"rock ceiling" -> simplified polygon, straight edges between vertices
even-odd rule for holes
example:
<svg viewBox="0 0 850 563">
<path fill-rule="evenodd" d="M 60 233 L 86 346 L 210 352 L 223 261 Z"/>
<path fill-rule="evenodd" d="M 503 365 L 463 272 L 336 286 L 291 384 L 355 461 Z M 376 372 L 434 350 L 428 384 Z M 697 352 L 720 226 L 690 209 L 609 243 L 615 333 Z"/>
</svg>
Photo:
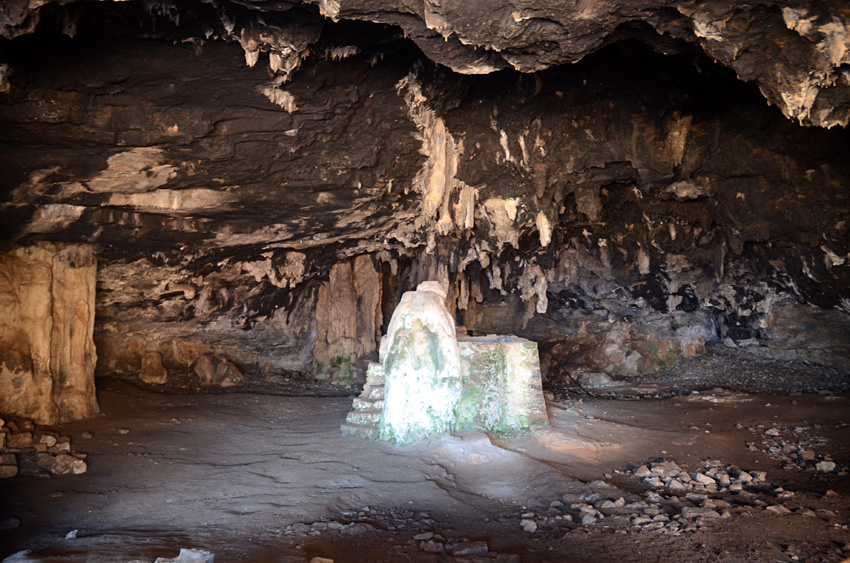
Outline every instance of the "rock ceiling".
<svg viewBox="0 0 850 563">
<path fill-rule="evenodd" d="M 398 26 L 432 60 L 463 74 L 485 74 L 509 68 L 528 73 L 579 60 L 614 41 L 633 35 L 664 51 L 677 50 L 676 41 L 694 45 L 719 64 L 733 69 L 741 80 L 755 83 L 769 102 L 779 107 L 785 116 L 803 123 L 825 127 L 847 126 L 850 109 L 850 6 L 843 2 L 755 2 L 743 4 L 698 1 L 667 3 L 641 0 L 548 2 L 532 1 L 501 2 L 458 0 L 389 2 L 378 0 L 320 0 L 313 2 L 247 0 L 237 1 L 214 0 L 198 5 L 163 0 L 142 2 L 148 9 L 190 26 L 200 22 L 207 37 L 216 34 L 240 41 L 249 65 L 255 64 L 261 52 L 269 53 L 269 64 L 281 77 L 288 77 L 318 40 L 324 21 L 357 20 Z M 42 10 L 51 4 L 51 0 L 9 0 L 0 10 L 0 35 L 9 38 L 34 31 Z M 193 21 L 198 13 L 214 11 L 225 34 L 208 20 Z M 71 2 L 54 0 L 59 5 Z M 75 26 L 72 18 L 66 26 Z"/>
<path fill-rule="evenodd" d="M 478 331 L 519 332 L 540 340 L 573 338 L 572 356 L 625 376 L 664 365 L 715 336 L 767 349 L 768 353 L 850 366 L 844 338 L 850 304 L 850 166 L 845 155 L 850 144 L 850 8 L 844 2 L 730 5 L 722 2 L 513 2 L 246 2 L 55 2 L 11 0 L 0 5 L 0 197 L 0 230 L 7 241 L 86 242 L 98 248 L 98 351 L 103 369 L 133 372 L 146 352 L 160 351 L 169 369 L 188 369 L 209 347 L 258 377 L 270 370 L 310 370 L 313 356 L 368 355 L 392 302 L 422 279 L 437 278 L 449 286 L 462 323 Z M 581 346 L 621 351 L 610 357 L 582 353 Z"/>
</svg>

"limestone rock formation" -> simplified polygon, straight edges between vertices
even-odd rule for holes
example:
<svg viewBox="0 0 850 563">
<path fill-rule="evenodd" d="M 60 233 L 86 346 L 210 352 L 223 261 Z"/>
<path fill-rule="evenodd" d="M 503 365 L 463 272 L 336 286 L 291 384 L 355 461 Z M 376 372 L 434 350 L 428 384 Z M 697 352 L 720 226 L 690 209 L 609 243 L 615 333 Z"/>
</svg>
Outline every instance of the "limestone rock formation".
<svg viewBox="0 0 850 563">
<path fill-rule="evenodd" d="M 330 377 L 338 382 L 347 383 L 355 376 L 355 365 L 358 359 L 375 352 L 380 334 L 381 316 L 380 302 L 381 292 L 380 278 L 369 255 L 362 255 L 350 262 L 337 264 L 331 269 L 328 282 L 319 288 L 316 304 L 316 323 L 318 334 L 314 353 L 317 377 L 322 379 Z"/>
<path fill-rule="evenodd" d="M 145 383 L 161 385 L 166 383 L 168 374 L 166 369 L 163 365 L 161 356 L 158 352 L 152 351 L 147 353 L 142 356 L 141 367 L 139 374 L 139 379 Z"/>
<path fill-rule="evenodd" d="M 455 408 L 461 396 L 462 382 L 460 355 L 456 338 L 454 321 L 445 308 L 446 292 L 437 282 L 427 281 L 420 284 L 415 291 L 404 294 L 390 321 L 387 336 L 387 354 L 383 361 L 383 369 L 385 390 L 384 403 L 379 426 L 379 435 L 382 440 L 392 440 L 402 444 L 447 434 L 455 429 Z"/>
<path fill-rule="evenodd" d="M 457 428 L 467 430 L 484 430 L 499 436 L 512 436 L 549 422 L 542 389 L 539 357 L 536 343 L 510 335 L 483 337 L 460 337 L 458 343 L 461 360 L 463 385 L 462 394 L 455 410 Z"/>
<path fill-rule="evenodd" d="M 231 387 L 243 383 L 243 376 L 238 367 L 225 358 L 214 357 L 208 354 L 204 354 L 195 362 L 194 370 L 203 386 L 216 385 L 222 387 Z"/>
<path fill-rule="evenodd" d="M 802 123 L 828 127 L 847 125 L 850 114 L 850 76 L 846 67 L 850 62 L 850 13 L 844 3 L 837 1 L 810 1 L 784 6 L 762 3 L 735 5 L 720 1 L 665 4 L 648 0 L 601 1 L 590 5 L 574 2 L 498 2 L 447 0 L 388 2 L 384 0 L 317 0 L 302 2 L 270 3 L 257 0 L 248 2 L 219 2 L 217 14 L 201 4 L 163 3 L 160 13 L 178 23 L 182 9 L 195 17 L 214 17 L 222 37 L 240 43 L 248 66 L 256 65 L 262 52 L 269 53 L 269 67 L 284 83 L 308 55 L 312 45 L 318 41 L 324 17 L 332 21 L 357 20 L 399 26 L 430 59 L 463 74 L 485 74 L 508 68 L 529 73 L 576 61 L 608 44 L 629 37 L 638 37 L 664 53 L 682 48 L 677 43 L 693 46 L 736 72 L 741 79 L 756 83 L 764 96 L 787 116 Z M 0 35 L 10 38 L 34 31 L 43 11 L 49 11 L 50 2 L 7 1 L 0 13 Z M 291 112 L 297 106 L 293 94 L 272 86 L 265 91 L 270 100 Z M 63 32 L 75 35 L 81 11 L 71 7 L 63 18 Z M 338 49 L 334 56 L 349 56 L 356 52 L 356 47 Z M 218 30 L 208 28 L 207 38 Z"/>
<path fill-rule="evenodd" d="M 348 0 L 307 2 L 10 2 L 0 9 L 0 238 L 23 245 L 52 241 L 92 244 L 98 257 L 96 340 L 100 375 L 137 378 L 144 354 L 158 352 L 171 380 L 190 380 L 201 357 L 227 358 L 247 381 L 286 373 L 349 382 L 375 353 L 377 341 L 401 295 L 425 280 L 438 280 L 446 289 L 449 315 L 475 334 L 514 334 L 543 344 L 571 374 L 580 368 L 627 379 L 699 353 L 706 341 L 720 340 L 765 356 L 820 362 L 850 370 L 850 203 L 849 132 L 848 11 L 842 2 L 731 5 L 719 2 L 494 2 Z M 29 367 L 28 352 L 6 362 Z"/>
<path fill-rule="evenodd" d="M 452 317 L 445 308 L 446 292 L 438 282 L 427 281 L 420 284 L 415 292 L 406 292 L 391 319 L 386 338 L 382 339 L 381 352 L 382 364 L 370 363 L 362 393 L 353 402 L 353 409 L 341 426 L 342 435 L 394 441 L 403 444 L 440 436 L 458 430 L 482 430 L 501 437 L 518 435 L 548 422 L 541 381 L 537 344 L 511 335 L 479 337 L 457 336 Z"/>
<path fill-rule="evenodd" d="M 3 312 L 0 327 L 0 411 L 28 418 L 40 424 L 49 424 L 86 418 L 99 412 L 94 389 L 94 370 L 97 357 L 93 341 L 96 265 L 96 260 L 91 246 L 42 244 L 18 249 L 0 255 L 0 308 Z"/>
</svg>

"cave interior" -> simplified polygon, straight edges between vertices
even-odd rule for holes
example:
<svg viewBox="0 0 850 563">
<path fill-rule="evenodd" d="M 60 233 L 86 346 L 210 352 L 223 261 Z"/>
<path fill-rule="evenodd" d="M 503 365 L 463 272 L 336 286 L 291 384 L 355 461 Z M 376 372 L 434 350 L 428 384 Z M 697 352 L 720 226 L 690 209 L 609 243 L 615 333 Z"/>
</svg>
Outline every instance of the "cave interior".
<svg viewBox="0 0 850 563">
<path fill-rule="evenodd" d="M 204 547 L 224 561 L 545 561 L 625 560 L 694 561 L 842 560 L 848 556 L 850 331 L 850 11 L 842 2 L 761 3 L 606 1 L 596 2 L 383 0 L 9 1 L 0 6 L 0 465 L 0 555 L 13 561 L 172 561 L 178 547 Z M 407 447 L 338 434 L 354 398 L 370 389 L 367 373 L 402 295 L 434 280 L 447 291 L 445 305 L 463 336 L 512 335 L 536 344 L 550 424 L 519 437 L 466 432 Z M 642 501 L 653 514 L 636 525 Z"/>
</svg>

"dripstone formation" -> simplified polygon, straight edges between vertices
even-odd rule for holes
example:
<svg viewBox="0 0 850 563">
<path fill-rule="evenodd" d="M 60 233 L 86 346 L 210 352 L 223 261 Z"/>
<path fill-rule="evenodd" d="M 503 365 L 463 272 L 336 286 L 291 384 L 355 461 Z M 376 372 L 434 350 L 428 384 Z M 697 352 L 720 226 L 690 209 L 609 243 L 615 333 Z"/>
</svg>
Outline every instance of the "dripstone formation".
<svg viewBox="0 0 850 563">
<path fill-rule="evenodd" d="M 176 386 L 274 384 L 285 378 L 361 382 L 401 295 L 428 279 L 446 287 L 449 314 L 473 334 L 515 334 L 546 347 L 542 369 L 551 382 L 584 371 L 627 380 L 674 365 L 716 341 L 766 357 L 814 362 L 850 370 L 850 164 L 846 158 L 850 109 L 850 13 L 843 1 L 733 6 L 722 2 L 491 2 L 346 0 L 309 2 L 10 2 L 0 5 L 0 233 L 8 257 L 45 244 L 86 245 L 97 259 L 93 336 L 99 374 Z M 3 356 L 1 386 L 33 360 L 20 344 Z M 18 328 L 8 329 L 0 339 L 22 343 Z M 57 403 L 43 420 L 65 417 Z"/>
<path fill-rule="evenodd" d="M 379 439 L 404 444 L 441 436 L 463 430 L 483 430 L 503 437 L 516 435 L 548 423 L 542 388 L 536 344 L 510 335 L 472 338 L 458 335 L 452 318 L 445 307 L 446 291 L 435 281 L 425 281 L 415 291 L 404 294 L 390 321 L 387 336 L 382 340 L 380 364 L 369 364 L 366 384 L 341 429 L 343 434 Z"/>
</svg>

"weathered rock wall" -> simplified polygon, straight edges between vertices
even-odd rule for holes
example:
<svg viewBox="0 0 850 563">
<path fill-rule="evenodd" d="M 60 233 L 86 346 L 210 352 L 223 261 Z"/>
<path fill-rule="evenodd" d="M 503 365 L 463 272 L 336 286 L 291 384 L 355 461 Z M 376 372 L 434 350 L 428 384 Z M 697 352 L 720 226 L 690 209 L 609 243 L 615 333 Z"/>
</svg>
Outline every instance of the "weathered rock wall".
<svg viewBox="0 0 850 563">
<path fill-rule="evenodd" d="M 99 258 L 96 335 L 100 373 L 137 377 L 145 361 L 152 378 L 166 374 L 197 379 L 197 365 L 233 365 L 249 382 L 294 373 L 346 378 L 316 365 L 351 365 L 374 353 L 382 326 L 403 292 L 430 278 L 449 288 L 449 310 L 472 332 L 516 333 L 543 343 L 571 370 L 587 367 L 626 377 L 667 366 L 682 356 L 695 355 L 709 338 L 771 356 L 828 363 L 850 369 L 850 223 L 850 166 L 845 157 L 848 131 L 803 128 L 766 105 L 758 90 L 683 43 L 620 41 L 575 63 L 526 74 L 508 70 L 487 76 L 461 75 L 428 60 L 397 28 L 345 22 L 300 28 L 313 42 L 281 80 L 281 54 L 264 43 L 233 42 L 233 30 L 215 20 L 207 37 L 176 25 L 167 17 L 143 25 L 144 40 L 108 31 L 127 28 L 126 12 L 80 12 L 73 40 L 49 29 L 3 42 L 3 59 L 13 72 L 0 102 L 0 212 L 5 238 L 21 241 L 70 240 L 95 244 Z"/>
<path fill-rule="evenodd" d="M 0 411 L 25 417 L 42 424 L 52 424 L 90 417 L 99 412 L 94 387 L 94 371 L 97 358 L 93 340 L 96 259 L 91 247 L 78 245 L 55 245 L 44 243 L 35 246 L 15 249 L 0 256 L 0 308 L 3 312 L 0 324 Z"/>
</svg>

